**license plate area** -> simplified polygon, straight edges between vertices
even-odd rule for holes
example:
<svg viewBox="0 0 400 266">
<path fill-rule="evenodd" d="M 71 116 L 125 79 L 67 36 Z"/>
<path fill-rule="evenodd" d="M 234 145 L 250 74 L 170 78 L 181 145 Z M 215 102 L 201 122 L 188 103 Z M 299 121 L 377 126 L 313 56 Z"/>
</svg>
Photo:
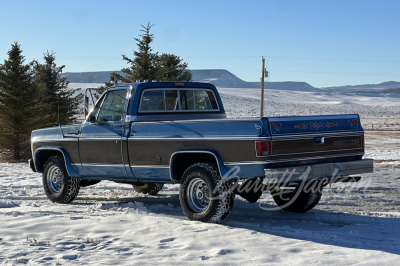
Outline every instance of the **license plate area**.
<svg viewBox="0 0 400 266">
<path fill-rule="evenodd" d="M 318 165 L 313 165 L 312 168 L 312 174 L 313 178 L 328 177 L 330 176 L 330 165 L 328 164 L 320 164 Z"/>
</svg>

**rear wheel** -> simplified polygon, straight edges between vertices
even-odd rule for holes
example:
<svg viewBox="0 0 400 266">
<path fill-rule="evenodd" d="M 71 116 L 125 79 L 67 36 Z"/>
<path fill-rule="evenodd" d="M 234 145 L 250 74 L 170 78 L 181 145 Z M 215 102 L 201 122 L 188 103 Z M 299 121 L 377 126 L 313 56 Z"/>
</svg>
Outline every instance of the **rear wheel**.
<svg viewBox="0 0 400 266">
<path fill-rule="evenodd" d="M 274 200 L 278 206 L 282 209 L 286 211 L 293 212 L 305 212 L 310 210 L 314 208 L 319 202 L 321 198 L 322 194 L 322 186 L 319 182 L 315 181 L 309 181 L 296 187 L 290 188 L 281 188 L 277 187 L 271 190 L 271 194 Z"/>
<path fill-rule="evenodd" d="M 162 183 L 146 183 L 142 185 L 132 185 L 136 192 L 151 195 L 155 195 L 160 191 L 162 190 L 164 184 Z"/>
<path fill-rule="evenodd" d="M 227 218 L 233 206 L 235 194 L 232 190 L 232 182 L 221 179 L 216 166 L 212 163 L 196 163 L 188 168 L 184 173 L 182 177 L 179 193 L 180 202 L 184 213 L 190 220 L 215 223 L 218 223 Z"/>
<path fill-rule="evenodd" d="M 73 201 L 79 192 L 80 184 L 80 179 L 76 177 L 70 177 L 67 171 L 62 157 L 56 156 L 51 156 L 46 162 L 44 168 L 42 179 L 45 192 L 47 196 L 51 201 L 59 203 L 67 203 Z"/>
</svg>

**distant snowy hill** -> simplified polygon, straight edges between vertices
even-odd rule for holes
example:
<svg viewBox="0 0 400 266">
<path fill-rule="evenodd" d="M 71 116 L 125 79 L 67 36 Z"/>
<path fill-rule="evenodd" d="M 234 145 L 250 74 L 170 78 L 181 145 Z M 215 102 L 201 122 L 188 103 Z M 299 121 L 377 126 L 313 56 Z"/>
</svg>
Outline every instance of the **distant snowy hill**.
<svg viewBox="0 0 400 266">
<path fill-rule="evenodd" d="M 110 81 L 110 74 L 114 71 L 100 71 L 98 72 L 69 72 L 63 73 L 59 76 L 63 77 L 67 77 L 67 81 L 71 82 L 72 83 L 102 83 Z M 122 75 L 124 73 L 120 71 L 115 72 Z"/>
<path fill-rule="evenodd" d="M 265 85 L 265 89 L 286 90 L 315 92 L 319 92 L 322 90 L 317 88 L 316 88 L 305 82 L 304 82 L 284 81 L 286 82 L 266 82 Z M 256 88 L 261 88 L 261 82 L 250 82 L 256 86 Z"/>
<path fill-rule="evenodd" d="M 191 70 L 193 77 L 193 81 L 204 82 L 211 83 L 218 87 L 233 88 L 256 88 L 258 87 L 250 82 L 243 81 L 239 78 L 230 72 L 226 70 L 220 69 L 206 69 L 202 70 Z"/>
<path fill-rule="evenodd" d="M 368 84 L 358 85 L 350 86 L 352 85 L 334 87 L 330 87 L 320 88 L 323 90 L 333 92 L 343 92 L 368 91 L 384 90 L 389 89 L 395 89 L 400 87 L 400 82 L 392 81 L 387 81 L 389 82 L 385 82 L 378 84 Z"/>
<path fill-rule="evenodd" d="M 191 70 L 193 77 L 193 81 L 202 82 L 209 82 L 220 88 L 261 88 L 261 82 L 250 82 L 244 81 L 227 70 L 219 69 L 205 69 L 203 70 Z M 74 83 L 103 83 L 109 81 L 110 73 L 113 71 L 103 71 L 101 72 L 84 72 L 74 73 L 68 72 L 60 74 L 63 77 L 67 77 L 67 81 Z M 305 82 L 297 82 L 290 81 L 286 82 L 267 82 L 265 86 L 266 89 L 288 90 L 303 91 L 311 91 L 315 92 L 321 90 L 312 86 Z M 118 71 L 116 72 L 122 75 L 122 72 Z"/>
</svg>

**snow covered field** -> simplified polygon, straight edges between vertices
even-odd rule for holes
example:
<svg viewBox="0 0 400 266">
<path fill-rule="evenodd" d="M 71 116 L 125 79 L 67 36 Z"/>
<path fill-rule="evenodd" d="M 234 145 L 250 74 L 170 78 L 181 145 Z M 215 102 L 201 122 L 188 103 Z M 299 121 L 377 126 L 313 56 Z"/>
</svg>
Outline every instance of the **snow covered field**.
<svg viewBox="0 0 400 266">
<path fill-rule="evenodd" d="M 166 185 L 159 195 L 150 197 L 136 193 L 130 186 L 104 181 L 94 186 L 83 188 L 75 201 L 66 205 L 51 203 L 43 192 L 40 174 L 32 173 L 26 163 L 12 164 L 0 162 L 0 265 L 132 265 L 137 264 L 212 265 L 257 265 L 266 264 L 293 265 L 397 265 L 400 258 L 400 134 L 396 131 L 366 131 L 366 156 L 384 162 L 375 164 L 375 173 L 364 175 L 364 179 L 355 185 L 336 184 L 326 188 L 321 201 L 315 209 L 303 214 L 288 213 L 272 207 L 277 207 L 267 191 L 257 203 L 251 204 L 237 196 L 230 217 L 219 225 L 188 221 L 181 209 L 178 196 L 179 185 Z M 379 97 L 339 93 L 335 94 L 279 91 L 267 90 L 265 116 L 280 115 L 303 115 L 345 113 L 360 113 L 364 125 L 400 127 L 400 98 L 386 95 Z M 229 117 L 259 116 L 259 89 L 219 89 Z"/>
</svg>

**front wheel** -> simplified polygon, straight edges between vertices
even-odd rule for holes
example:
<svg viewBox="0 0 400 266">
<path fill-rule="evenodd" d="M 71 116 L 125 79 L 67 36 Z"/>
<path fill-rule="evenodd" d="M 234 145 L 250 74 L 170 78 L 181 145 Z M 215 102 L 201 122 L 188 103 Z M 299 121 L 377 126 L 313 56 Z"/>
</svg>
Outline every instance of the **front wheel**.
<svg viewBox="0 0 400 266">
<path fill-rule="evenodd" d="M 184 173 L 182 177 L 179 193 L 180 202 L 184 213 L 191 220 L 205 222 L 218 223 L 227 218 L 233 206 L 234 202 L 235 194 L 232 190 L 232 182 L 230 181 L 222 180 L 215 164 L 211 163 L 196 163 L 189 167 Z"/>
<path fill-rule="evenodd" d="M 51 156 L 46 162 L 45 164 L 42 178 L 44 190 L 47 196 L 51 201 L 59 203 L 67 203 L 73 201 L 79 192 L 80 186 L 80 179 L 76 177 L 71 177 L 69 176 L 65 166 L 64 161 L 61 157 L 57 156 Z"/>
</svg>

